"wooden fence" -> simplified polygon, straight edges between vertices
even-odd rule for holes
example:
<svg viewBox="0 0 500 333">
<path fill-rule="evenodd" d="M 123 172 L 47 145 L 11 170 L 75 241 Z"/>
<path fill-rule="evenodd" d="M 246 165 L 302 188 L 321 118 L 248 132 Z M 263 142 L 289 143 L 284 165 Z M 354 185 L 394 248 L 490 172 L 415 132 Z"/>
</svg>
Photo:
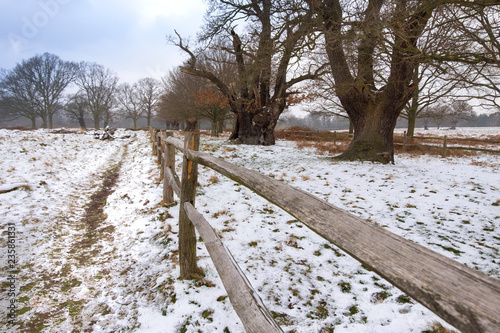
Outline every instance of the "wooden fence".
<svg viewBox="0 0 500 333">
<path fill-rule="evenodd" d="M 469 146 L 450 145 L 450 142 L 472 142 L 480 144 L 499 145 L 500 141 L 492 140 L 486 140 L 470 138 L 449 138 L 448 136 L 440 137 L 424 137 L 418 136 L 409 138 L 405 134 L 402 138 L 403 143 L 397 142 L 393 143 L 396 145 L 402 146 L 403 152 L 407 152 L 406 151 L 408 147 L 419 147 L 442 148 L 442 156 L 445 157 L 447 156 L 448 150 L 460 150 L 477 151 L 491 153 L 495 153 L 500 154 L 500 150 L 496 149 L 485 148 Z M 435 144 L 431 144 L 415 143 L 414 144 L 415 140 L 422 141 L 429 140 L 427 141 L 435 142 Z"/>
<path fill-rule="evenodd" d="M 288 212 L 311 229 L 349 254 L 425 306 L 450 324 L 465 332 L 500 332 L 500 281 L 465 266 L 446 257 L 394 234 L 372 223 L 367 222 L 308 193 L 285 184 L 272 178 L 244 168 L 236 166 L 205 153 L 197 151 L 199 144 L 199 134 L 186 133 L 184 142 L 167 133 L 151 129 L 153 151 L 158 157 L 164 181 L 164 201 L 168 204 L 174 203 L 174 191 L 179 197 L 180 214 L 179 221 L 179 251 L 181 271 L 181 278 L 187 278 L 198 273 L 196 261 L 196 244 L 195 227 L 200 234 L 215 265 L 234 308 L 247 332 L 283 332 L 269 314 L 262 301 L 239 268 L 236 262 L 208 222 L 195 208 L 195 191 L 198 164 L 204 165 L 242 185 Z M 182 176 L 180 181 L 175 172 L 175 148 L 183 152 Z"/>
<path fill-rule="evenodd" d="M 446 136 L 442 137 L 429 137 L 419 136 L 409 137 L 405 135 L 394 135 L 394 145 L 401 147 L 403 152 L 407 152 L 408 148 L 417 147 L 424 147 L 437 149 L 441 149 L 441 156 L 446 157 L 449 150 L 457 150 L 476 151 L 500 154 L 500 149 L 494 149 L 474 146 L 456 145 L 457 142 L 466 143 L 473 143 L 481 145 L 491 145 L 500 146 L 500 141 L 496 140 L 491 140 L 468 138 L 455 138 Z M 338 142 L 350 142 L 353 138 L 344 131 L 328 131 L 295 129 L 293 130 L 283 130 L 274 132 L 278 138 L 298 141 L 299 140 L 321 142 L 332 142 L 334 146 Z"/>
</svg>

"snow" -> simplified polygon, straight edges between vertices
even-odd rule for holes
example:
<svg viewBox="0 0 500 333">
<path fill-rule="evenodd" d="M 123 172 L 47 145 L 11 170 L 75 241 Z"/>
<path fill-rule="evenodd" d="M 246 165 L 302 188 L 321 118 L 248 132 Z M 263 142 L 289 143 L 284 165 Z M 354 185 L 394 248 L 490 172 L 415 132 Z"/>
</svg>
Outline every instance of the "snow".
<svg viewBox="0 0 500 333">
<path fill-rule="evenodd" d="M 0 195 L 0 225 L 2 232 L 0 266 L 7 267 L 7 227 L 15 224 L 16 264 L 15 303 L 19 310 L 15 327 L 1 320 L 0 331 L 40 328 L 45 332 L 81 331 L 108 332 L 124 331 L 145 332 L 244 332 L 202 241 L 198 243 L 199 264 L 206 276 L 200 281 L 179 281 L 177 233 L 178 205 L 167 208 L 161 204 L 162 186 L 157 165 L 146 132 L 119 130 L 115 137 L 131 135 L 130 139 L 103 141 L 94 139 L 91 133 L 58 133 L 48 130 L 25 131 L 0 130 L 0 189 L 20 188 Z M 483 154 L 458 158 L 398 155 L 394 165 L 353 162 L 337 162 L 310 149 L 298 149 L 293 142 L 280 141 L 273 147 L 234 145 L 223 140 L 202 137 L 202 150 L 235 164 L 257 171 L 309 192 L 345 210 L 500 280 L 500 156 Z M 449 326 L 425 308 L 306 227 L 282 210 L 243 187 L 201 165 L 195 206 L 213 226 L 260 297 L 285 332 L 383 332 L 422 332 L 435 320 Z M 108 171 L 119 166 L 119 178 L 105 205 L 97 235 L 91 237 L 85 219 L 91 196 L 99 191 Z M 6 318 L 10 299 L 0 298 L 0 316 Z M 481 137 L 481 129 L 460 132 Z M 179 175 L 182 156 L 177 154 L 177 167 Z M 7 283 L 7 274 L 1 274 L 2 283 Z"/>
</svg>

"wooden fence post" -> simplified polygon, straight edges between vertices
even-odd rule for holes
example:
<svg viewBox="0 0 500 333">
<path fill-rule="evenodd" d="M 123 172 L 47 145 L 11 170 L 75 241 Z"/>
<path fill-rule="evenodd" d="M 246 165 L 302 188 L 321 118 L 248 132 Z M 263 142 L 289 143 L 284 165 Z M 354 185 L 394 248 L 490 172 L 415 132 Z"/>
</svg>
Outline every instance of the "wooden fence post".
<svg viewBox="0 0 500 333">
<path fill-rule="evenodd" d="M 150 127 L 150 137 L 152 145 L 152 154 L 155 155 L 156 155 L 156 144 L 155 137 L 156 129 L 152 127 Z"/>
<path fill-rule="evenodd" d="M 179 249 L 180 279 L 189 279 L 199 275 L 200 271 L 197 266 L 196 251 L 196 235 L 194 226 L 188 217 L 184 207 L 184 202 L 190 202 L 194 207 L 197 178 L 197 170 L 198 164 L 188 159 L 184 151 L 182 170 L 182 175 L 179 218 Z M 185 135 L 184 150 L 199 150 L 199 133 L 188 132 Z"/>
<path fill-rule="evenodd" d="M 162 141 L 161 137 L 160 133 L 161 134 L 160 130 L 157 130 L 155 134 L 155 139 L 156 145 L 157 151 L 156 149 L 157 162 L 160 166 L 161 165 L 162 151 L 162 146 L 161 141 Z"/>
<path fill-rule="evenodd" d="M 165 176 L 164 175 L 165 168 L 166 162 L 166 145 L 164 141 L 165 137 L 166 138 L 164 130 L 160 130 L 160 144 L 161 154 L 160 180 L 163 180 Z"/>
<path fill-rule="evenodd" d="M 175 201 L 174 202 L 173 189 L 170 183 L 171 180 L 166 176 L 167 170 L 165 169 L 170 169 L 172 175 L 175 174 L 175 147 L 165 142 L 163 142 L 165 150 L 164 151 L 164 161 L 165 159 L 163 175 L 164 173 L 163 184 L 163 200 L 166 205 L 172 205 Z M 170 137 L 173 136 L 173 132 L 165 132 L 166 137 Z"/>
<path fill-rule="evenodd" d="M 444 138 L 443 147 L 443 154 L 442 156 L 444 159 L 447 155 L 447 137 L 445 134 Z"/>
</svg>

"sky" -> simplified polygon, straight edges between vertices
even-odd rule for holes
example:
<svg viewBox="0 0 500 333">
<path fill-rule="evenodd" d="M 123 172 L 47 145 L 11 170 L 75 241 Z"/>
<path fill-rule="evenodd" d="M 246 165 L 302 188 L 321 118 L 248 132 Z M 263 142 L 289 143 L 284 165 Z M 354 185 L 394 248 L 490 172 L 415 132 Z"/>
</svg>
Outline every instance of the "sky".
<svg viewBox="0 0 500 333">
<path fill-rule="evenodd" d="M 11 69 L 18 63 L 35 55 L 47 52 L 58 55 L 62 60 L 96 62 L 115 72 L 122 82 L 132 83 L 144 77 L 153 77 L 159 79 L 176 66 L 180 65 L 186 58 L 178 48 L 167 43 L 166 35 L 174 35 L 174 28 L 184 37 L 195 37 L 203 23 L 203 16 L 207 7 L 203 0 L 0 0 L 0 68 Z"/>
</svg>

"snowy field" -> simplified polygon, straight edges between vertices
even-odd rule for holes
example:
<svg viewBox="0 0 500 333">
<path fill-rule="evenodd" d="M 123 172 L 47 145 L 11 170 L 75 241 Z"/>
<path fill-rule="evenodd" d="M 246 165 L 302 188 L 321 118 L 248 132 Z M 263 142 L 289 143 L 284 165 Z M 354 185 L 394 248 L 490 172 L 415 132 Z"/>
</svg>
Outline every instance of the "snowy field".
<svg viewBox="0 0 500 333">
<path fill-rule="evenodd" d="M 177 231 L 178 205 L 168 208 L 161 206 L 162 189 L 157 165 L 146 133 L 120 130 L 117 135 L 131 137 L 109 141 L 95 140 L 90 133 L 56 133 L 46 130 L 28 131 L 0 130 L 0 210 L 2 286 L 0 331 L 83 332 L 243 332 L 243 326 L 234 311 L 203 244 L 199 242 L 199 266 L 205 271 L 205 279 L 198 281 L 179 281 Z M 500 155 L 481 155 L 446 159 L 433 156 L 396 155 L 396 165 L 334 161 L 307 149 L 299 150 L 293 142 L 281 141 L 273 147 L 234 145 L 223 140 L 202 137 L 202 149 L 235 164 L 257 171 L 309 192 L 360 217 L 500 280 Z M 196 206 L 213 225 L 284 332 L 423 332 L 435 320 L 447 325 L 429 311 L 290 216 L 245 188 L 201 166 Z M 8 243 L 15 245 L 15 265 L 8 261 Z M 8 324 L 11 303 L 16 307 L 15 325 Z M 103 205 L 103 211 L 97 210 L 92 202 Z M 117 174 L 116 184 L 108 182 Z"/>
<path fill-rule="evenodd" d="M 494 136 L 500 136 L 500 127 L 458 127 L 454 130 L 444 127 L 439 129 L 435 127 L 431 127 L 427 130 L 420 128 L 415 128 L 415 136 L 442 136 L 455 137 L 462 138 L 460 137 L 474 138 L 479 139 Z M 405 128 L 399 128 L 394 131 L 398 134 L 403 134 L 406 130 Z"/>
</svg>

